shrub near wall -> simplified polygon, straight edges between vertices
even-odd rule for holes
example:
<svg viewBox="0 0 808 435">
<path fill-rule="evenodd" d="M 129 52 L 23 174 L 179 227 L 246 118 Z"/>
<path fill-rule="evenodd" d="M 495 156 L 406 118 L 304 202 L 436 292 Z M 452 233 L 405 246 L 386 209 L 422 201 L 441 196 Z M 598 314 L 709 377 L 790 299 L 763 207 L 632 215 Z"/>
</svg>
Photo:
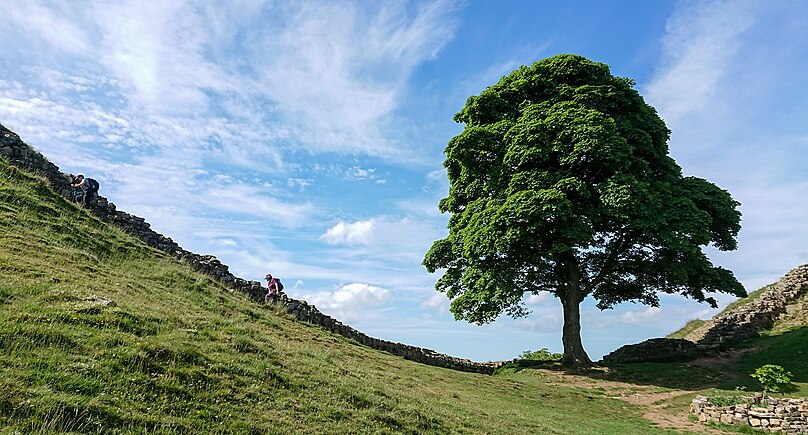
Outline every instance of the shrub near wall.
<svg viewBox="0 0 808 435">
<path fill-rule="evenodd" d="M 745 425 L 772 433 L 799 434 L 808 434 L 808 398 L 792 399 L 785 398 L 779 399 L 769 397 L 765 398 L 759 393 L 752 397 L 744 397 L 746 403 L 727 406 L 717 406 L 709 404 L 709 398 L 705 396 L 697 396 L 691 404 L 690 413 L 703 423 L 717 423 L 735 425 Z"/>
</svg>

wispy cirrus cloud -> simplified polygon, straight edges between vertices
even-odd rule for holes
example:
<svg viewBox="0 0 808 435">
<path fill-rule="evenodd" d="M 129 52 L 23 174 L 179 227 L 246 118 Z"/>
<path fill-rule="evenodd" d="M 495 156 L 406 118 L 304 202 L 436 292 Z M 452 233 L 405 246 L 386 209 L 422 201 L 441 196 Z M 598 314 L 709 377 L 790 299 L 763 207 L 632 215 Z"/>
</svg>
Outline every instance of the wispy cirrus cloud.
<svg viewBox="0 0 808 435">
<path fill-rule="evenodd" d="M 644 88 L 649 100 L 658 102 L 657 107 L 670 121 L 696 110 L 703 109 L 715 91 L 719 81 L 725 78 L 725 72 L 739 52 L 743 42 L 738 38 L 755 23 L 753 10 L 742 2 L 732 2 L 723 0 L 698 3 L 685 3 L 667 23 L 665 36 L 662 41 L 663 53 L 662 63 L 657 67 L 657 73 L 653 81 Z"/>
<path fill-rule="evenodd" d="M 377 5 L 263 2 L 231 3 L 202 8 L 183 0 L 154 3 L 131 1 L 89 3 L 81 7 L 46 1 L 21 2 L 2 31 L 7 47 L 41 45 L 37 53 L 52 52 L 56 55 L 28 61 L 41 71 L 57 70 L 66 63 L 75 65 L 75 75 L 94 78 L 84 83 L 93 91 L 80 95 L 68 94 L 43 82 L 44 99 L 86 114 L 91 110 L 81 104 L 93 100 L 97 111 L 128 119 L 132 125 L 176 124 L 182 133 L 227 117 L 228 131 L 256 131 L 272 140 L 244 141 L 237 147 L 220 144 L 219 148 L 231 154 L 245 148 L 260 155 L 262 148 L 304 148 L 311 152 L 341 152 L 393 157 L 406 153 L 397 147 L 387 117 L 396 109 L 415 67 L 433 57 L 453 34 L 453 2 L 444 1 L 412 4 L 391 1 Z M 157 134 L 145 137 L 141 138 L 165 148 L 165 137 Z M 40 113 L 54 109 L 47 105 L 38 105 Z M 235 161 L 249 162 L 237 155 Z M 205 142 L 216 142 L 213 135 Z"/>
<path fill-rule="evenodd" d="M 93 44 L 90 35 L 83 26 L 82 11 L 65 3 L 59 2 L 43 2 L 32 0 L 12 0 L 4 9 L 4 26 L 0 27 L 0 46 L 4 51 L 28 58 L 35 58 L 39 56 L 63 56 L 64 54 L 84 56 L 88 55 Z"/>
<path fill-rule="evenodd" d="M 741 204 L 743 218 L 738 251 L 726 253 L 709 250 L 710 256 L 720 264 L 733 270 L 750 291 L 775 280 L 788 270 L 808 260 L 804 245 L 808 243 L 805 219 L 800 218 L 808 212 L 808 202 L 794 199 L 808 197 L 808 129 L 803 121 L 808 115 L 808 91 L 801 76 L 808 50 L 805 31 L 808 19 L 800 2 L 738 2 L 718 0 L 702 2 L 680 2 L 669 19 L 663 41 L 662 57 L 650 82 L 642 87 L 647 101 L 657 109 L 672 131 L 670 144 L 671 152 L 686 173 L 709 179 L 730 192 Z"/>
<path fill-rule="evenodd" d="M 397 107 L 407 82 L 415 67 L 433 57 L 452 36 L 455 26 L 451 17 L 456 8 L 452 1 L 419 3 L 413 8 L 403 2 L 384 2 L 372 6 L 355 3 L 303 3 L 273 4 L 272 12 L 264 26 L 271 27 L 272 31 L 260 33 L 247 44 L 248 55 L 257 60 L 251 67 L 256 77 L 256 90 L 271 99 L 274 107 L 286 125 L 307 149 L 366 154 L 385 157 L 400 156 L 404 153 L 385 132 L 388 128 L 389 116 Z"/>
</svg>

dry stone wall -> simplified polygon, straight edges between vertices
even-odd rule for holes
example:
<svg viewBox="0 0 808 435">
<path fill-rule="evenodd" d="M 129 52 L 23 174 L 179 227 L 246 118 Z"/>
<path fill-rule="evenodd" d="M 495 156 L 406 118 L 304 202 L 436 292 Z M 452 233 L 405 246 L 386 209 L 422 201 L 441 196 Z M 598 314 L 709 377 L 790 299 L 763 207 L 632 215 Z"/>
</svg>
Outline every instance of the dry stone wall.
<svg viewBox="0 0 808 435">
<path fill-rule="evenodd" d="M 691 360 L 698 356 L 707 354 L 709 350 L 690 341 L 682 339 L 653 338 L 640 343 L 624 346 L 603 357 L 603 362 L 609 364 L 624 363 L 647 362 L 667 362 Z"/>
<path fill-rule="evenodd" d="M 710 404 L 707 396 L 697 396 L 691 403 L 690 413 L 702 423 L 718 423 L 749 426 L 770 433 L 801 434 L 808 434 L 808 398 L 791 399 L 763 398 L 759 392 L 755 397 L 746 397 L 745 403 L 721 407 Z"/>
<path fill-rule="evenodd" d="M 764 291 L 755 299 L 729 312 L 720 315 L 708 322 L 701 336 L 688 336 L 687 338 L 705 345 L 720 344 L 742 340 L 755 336 L 758 332 L 772 327 L 776 319 L 787 312 L 787 307 L 796 301 L 808 291 L 808 264 L 793 269 L 777 282 Z"/>
<path fill-rule="evenodd" d="M 88 206 L 89 210 L 103 221 L 116 225 L 149 245 L 187 262 L 196 270 L 220 281 L 230 288 L 244 293 L 257 302 L 262 302 L 266 291 L 259 282 L 241 279 L 232 274 L 227 265 L 221 263 L 215 256 L 197 254 L 184 249 L 171 239 L 152 230 L 149 223 L 143 218 L 118 210 L 115 205 L 106 198 L 99 195 L 95 203 Z M 439 353 L 432 350 L 371 337 L 322 313 L 313 305 L 301 300 L 292 299 L 283 293 L 276 303 L 282 306 L 295 318 L 321 327 L 331 332 L 345 336 L 369 347 L 387 352 L 420 363 L 462 371 L 489 374 L 504 362 L 476 362 Z M 0 156 L 4 156 L 15 166 L 39 173 L 49 180 L 52 188 L 66 198 L 70 196 L 70 175 L 61 172 L 57 166 L 47 160 L 44 156 L 22 141 L 17 134 L 0 125 Z"/>
<path fill-rule="evenodd" d="M 770 286 L 754 299 L 712 319 L 682 340 L 654 338 L 637 344 L 624 346 L 605 356 L 602 362 L 611 363 L 644 362 L 679 359 L 684 360 L 716 353 L 725 345 L 756 336 L 759 331 L 771 328 L 778 318 L 788 314 L 795 309 L 792 305 L 798 302 L 808 291 L 808 263 L 793 269 L 774 284 Z"/>
</svg>

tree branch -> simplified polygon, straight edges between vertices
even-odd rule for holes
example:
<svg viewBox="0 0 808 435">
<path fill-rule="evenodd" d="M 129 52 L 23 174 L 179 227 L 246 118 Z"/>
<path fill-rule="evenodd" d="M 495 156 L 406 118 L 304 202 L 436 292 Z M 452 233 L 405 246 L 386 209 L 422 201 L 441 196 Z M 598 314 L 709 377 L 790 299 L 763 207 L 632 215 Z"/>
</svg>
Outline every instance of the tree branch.
<svg viewBox="0 0 808 435">
<path fill-rule="evenodd" d="M 616 261 L 626 248 L 626 239 L 627 241 L 626 233 L 622 233 L 616 242 L 618 246 L 608 254 L 603 266 L 597 276 L 588 283 L 585 288 L 585 293 L 588 294 L 592 292 L 597 285 L 601 283 L 607 274 L 611 272 Z"/>
</svg>

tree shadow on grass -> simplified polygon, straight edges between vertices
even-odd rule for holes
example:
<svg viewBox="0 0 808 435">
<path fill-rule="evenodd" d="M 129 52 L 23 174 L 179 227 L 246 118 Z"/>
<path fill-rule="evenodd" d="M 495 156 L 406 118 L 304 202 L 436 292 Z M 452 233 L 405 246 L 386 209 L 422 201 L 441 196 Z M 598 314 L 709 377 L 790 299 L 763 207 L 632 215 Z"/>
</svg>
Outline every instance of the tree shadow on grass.
<svg viewBox="0 0 808 435">
<path fill-rule="evenodd" d="M 558 361 L 515 361 L 504 366 L 499 370 L 509 369 L 515 371 L 530 369 L 544 369 L 589 377 L 595 379 L 621 382 L 646 386 L 655 386 L 693 391 L 714 388 L 729 390 L 741 389 L 751 391 L 761 391 L 760 385 L 750 375 L 756 368 L 766 364 L 780 365 L 793 374 L 792 382 L 804 384 L 808 382 L 808 326 L 804 326 L 775 336 L 761 336 L 725 349 L 717 354 L 689 361 L 629 363 L 619 364 L 599 364 L 587 369 L 573 370 L 564 369 Z M 800 387 L 792 384 L 783 393 L 792 393 L 800 391 Z"/>
<path fill-rule="evenodd" d="M 715 355 L 685 362 L 624 364 L 609 366 L 607 371 L 596 370 L 590 376 L 644 385 L 654 385 L 672 388 L 689 389 L 702 389 L 714 387 L 731 390 L 738 388 L 754 391 L 760 391 L 760 385 L 749 375 L 757 368 L 766 364 L 773 364 L 782 366 L 793 374 L 792 383 L 808 383 L 808 326 L 804 326 L 775 336 L 760 336 L 738 344 Z M 791 393 L 799 389 L 792 387 Z"/>
<path fill-rule="evenodd" d="M 539 362 L 518 360 L 507 364 L 498 369 L 497 372 L 516 372 L 539 369 L 574 375 L 583 376 L 595 379 L 629 383 L 639 385 L 652 385 L 670 388 L 694 390 L 709 388 L 716 386 L 721 376 L 720 372 L 713 369 L 691 365 L 687 363 L 634 363 L 630 364 L 600 365 L 582 369 L 570 369 L 562 366 L 559 361 L 547 361 Z"/>
</svg>

